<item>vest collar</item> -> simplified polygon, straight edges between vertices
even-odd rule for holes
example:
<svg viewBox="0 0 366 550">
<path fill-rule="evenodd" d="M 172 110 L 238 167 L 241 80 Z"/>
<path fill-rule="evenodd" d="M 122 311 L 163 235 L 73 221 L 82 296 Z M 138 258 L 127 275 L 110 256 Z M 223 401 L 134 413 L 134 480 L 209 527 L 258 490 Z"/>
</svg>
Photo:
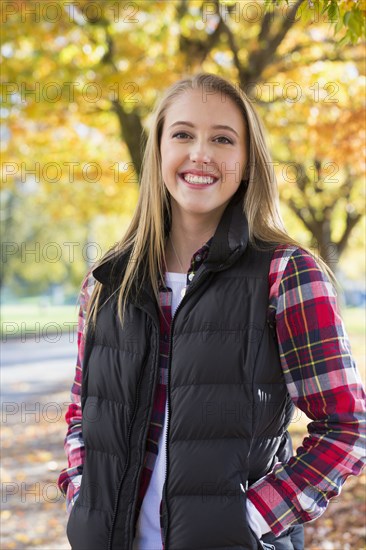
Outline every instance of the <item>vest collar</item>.
<svg viewBox="0 0 366 550">
<path fill-rule="evenodd" d="M 243 195 L 236 193 L 227 206 L 221 218 L 214 235 L 206 261 L 204 262 L 206 267 L 212 271 L 216 271 L 230 266 L 235 259 L 244 253 L 248 243 L 248 223 L 242 207 L 243 201 Z"/>
<path fill-rule="evenodd" d="M 243 200 L 243 193 L 237 192 L 232 198 L 226 208 L 222 216 L 212 239 L 209 252 L 204 264 L 206 268 L 212 271 L 222 270 L 230 266 L 237 257 L 244 253 L 248 243 L 248 225 L 247 220 L 242 208 Z M 92 274 L 96 280 L 106 285 L 116 284 L 120 281 L 121 275 L 127 264 L 130 252 L 126 251 L 118 258 L 110 259 L 93 269 Z"/>
</svg>

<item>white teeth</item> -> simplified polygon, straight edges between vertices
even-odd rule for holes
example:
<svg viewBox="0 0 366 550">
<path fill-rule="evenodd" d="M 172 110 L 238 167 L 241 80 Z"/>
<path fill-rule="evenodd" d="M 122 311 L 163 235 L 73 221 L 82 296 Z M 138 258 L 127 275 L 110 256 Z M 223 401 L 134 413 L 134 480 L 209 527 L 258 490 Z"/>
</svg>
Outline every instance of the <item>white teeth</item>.
<svg viewBox="0 0 366 550">
<path fill-rule="evenodd" d="M 188 183 L 193 184 L 210 184 L 214 183 L 215 179 L 215 178 L 208 176 L 201 176 L 190 174 L 184 174 L 183 177 Z"/>
</svg>

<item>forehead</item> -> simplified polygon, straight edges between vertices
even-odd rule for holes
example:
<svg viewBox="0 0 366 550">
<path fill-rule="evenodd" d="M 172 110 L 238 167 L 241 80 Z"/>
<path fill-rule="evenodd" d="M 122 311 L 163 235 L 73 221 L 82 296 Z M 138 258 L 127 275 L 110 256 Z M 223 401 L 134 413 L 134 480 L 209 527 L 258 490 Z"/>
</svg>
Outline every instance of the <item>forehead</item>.
<svg viewBox="0 0 366 550">
<path fill-rule="evenodd" d="M 187 90 L 176 97 L 167 109 L 165 117 L 165 127 L 179 120 L 189 121 L 195 124 L 202 122 L 208 122 L 213 125 L 218 124 L 226 125 L 230 123 L 237 131 L 241 130 L 244 131 L 245 124 L 241 110 L 230 97 L 225 94 L 218 92 L 213 93 L 202 89 L 196 90 Z"/>
</svg>

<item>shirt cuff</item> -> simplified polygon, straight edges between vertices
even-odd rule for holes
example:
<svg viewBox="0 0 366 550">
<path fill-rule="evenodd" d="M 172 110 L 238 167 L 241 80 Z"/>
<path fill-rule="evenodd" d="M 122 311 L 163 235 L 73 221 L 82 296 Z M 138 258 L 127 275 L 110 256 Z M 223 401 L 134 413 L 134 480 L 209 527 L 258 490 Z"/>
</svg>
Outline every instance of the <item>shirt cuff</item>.
<svg viewBox="0 0 366 550">
<path fill-rule="evenodd" d="M 271 530 L 268 524 L 252 502 L 248 498 L 246 502 L 247 508 L 247 519 L 249 524 L 251 528 L 255 533 L 259 539 L 266 533 L 270 532 Z"/>
</svg>

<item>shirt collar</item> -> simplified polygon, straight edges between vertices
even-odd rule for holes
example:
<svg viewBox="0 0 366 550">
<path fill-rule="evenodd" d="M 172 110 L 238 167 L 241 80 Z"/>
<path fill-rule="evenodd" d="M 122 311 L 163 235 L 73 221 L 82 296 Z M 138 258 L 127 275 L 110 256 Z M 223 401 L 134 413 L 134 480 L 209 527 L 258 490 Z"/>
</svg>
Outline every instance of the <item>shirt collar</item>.
<svg viewBox="0 0 366 550">
<path fill-rule="evenodd" d="M 190 264 L 186 277 L 187 279 L 186 281 L 187 287 L 193 279 L 195 274 L 198 270 L 209 254 L 210 246 L 213 240 L 213 236 L 197 250 L 195 252 L 192 256 Z M 165 286 L 159 277 L 159 289 L 164 290 Z"/>
</svg>

